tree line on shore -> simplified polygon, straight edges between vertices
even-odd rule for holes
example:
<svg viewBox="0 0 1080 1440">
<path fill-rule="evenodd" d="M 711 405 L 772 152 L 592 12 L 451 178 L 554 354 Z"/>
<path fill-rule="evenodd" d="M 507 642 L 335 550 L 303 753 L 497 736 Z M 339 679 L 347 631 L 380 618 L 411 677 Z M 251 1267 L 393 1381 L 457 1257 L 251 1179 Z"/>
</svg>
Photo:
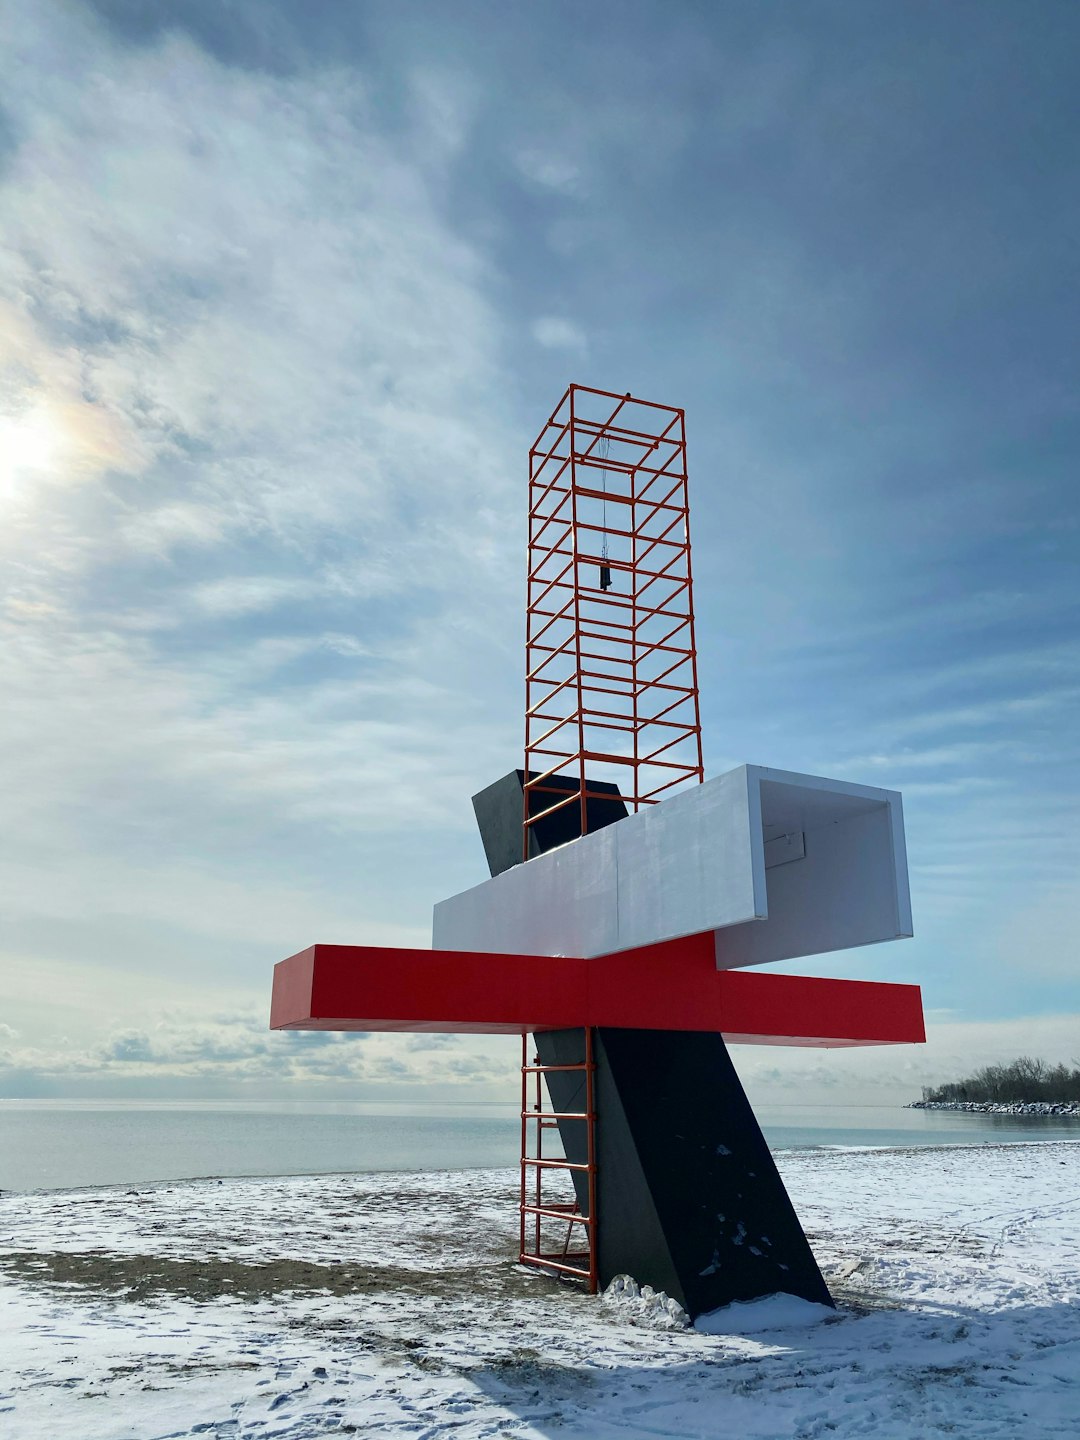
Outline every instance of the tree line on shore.
<svg viewBox="0 0 1080 1440">
<path fill-rule="evenodd" d="M 1080 1065 L 1072 1069 L 1062 1063 L 1052 1066 L 1043 1061 L 1024 1056 L 1008 1064 L 985 1066 L 967 1079 L 922 1089 L 923 1102 L 996 1102 L 1001 1103 L 1046 1102 L 1051 1103 L 1080 1102 Z"/>
</svg>

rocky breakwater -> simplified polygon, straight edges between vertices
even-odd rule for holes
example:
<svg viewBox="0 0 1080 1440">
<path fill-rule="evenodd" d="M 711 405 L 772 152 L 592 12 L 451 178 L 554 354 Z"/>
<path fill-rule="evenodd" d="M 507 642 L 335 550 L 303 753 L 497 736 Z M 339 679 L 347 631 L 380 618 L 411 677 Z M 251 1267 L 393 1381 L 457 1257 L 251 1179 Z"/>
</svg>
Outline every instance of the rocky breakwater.
<svg viewBox="0 0 1080 1440">
<path fill-rule="evenodd" d="M 905 1108 L 1013 1116 L 1048 1116 L 1080 1119 L 1080 1102 L 1021 1102 L 945 1101 L 920 1100 L 908 1104 Z"/>
</svg>

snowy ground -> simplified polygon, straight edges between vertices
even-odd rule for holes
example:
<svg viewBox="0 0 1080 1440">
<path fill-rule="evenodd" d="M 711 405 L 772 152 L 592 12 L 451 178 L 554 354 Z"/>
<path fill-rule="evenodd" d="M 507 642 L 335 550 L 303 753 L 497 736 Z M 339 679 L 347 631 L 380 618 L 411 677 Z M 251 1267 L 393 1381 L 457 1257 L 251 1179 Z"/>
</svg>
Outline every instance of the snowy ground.
<svg viewBox="0 0 1080 1440">
<path fill-rule="evenodd" d="M 1080 1437 L 1080 1143 L 785 1154 L 779 1162 L 841 1309 L 837 1314 L 783 1299 L 727 1311 L 728 1335 L 651 1328 L 630 1305 L 595 1300 L 515 1266 L 514 1176 L 507 1172 L 263 1179 L 0 1196 L 0 1433 L 8 1440 L 142 1440 L 195 1435 L 295 1440 L 342 1435 L 590 1440 L 641 1437 L 979 1437 Z"/>
</svg>

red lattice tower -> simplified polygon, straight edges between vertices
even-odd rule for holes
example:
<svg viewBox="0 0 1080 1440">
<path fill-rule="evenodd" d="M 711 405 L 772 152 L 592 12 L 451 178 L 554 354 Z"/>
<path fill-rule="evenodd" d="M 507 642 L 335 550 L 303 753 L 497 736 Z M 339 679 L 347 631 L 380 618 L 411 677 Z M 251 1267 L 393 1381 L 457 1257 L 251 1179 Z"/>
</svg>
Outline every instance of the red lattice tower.
<svg viewBox="0 0 1080 1440">
<path fill-rule="evenodd" d="M 603 798 L 589 784 L 616 782 L 628 807 L 636 811 L 684 783 L 703 780 L 689 529 L 684 412 L 680 409 L 571 384 L 530 450 L 526 656 L 525 857 L 529 857 L 529 826 L 556 809 L 579 804 L 581 833 L 588 831 L 588 798 Z M 555 776 L 567 777 L 575 788 L 552 783 Z"/>
</svg>

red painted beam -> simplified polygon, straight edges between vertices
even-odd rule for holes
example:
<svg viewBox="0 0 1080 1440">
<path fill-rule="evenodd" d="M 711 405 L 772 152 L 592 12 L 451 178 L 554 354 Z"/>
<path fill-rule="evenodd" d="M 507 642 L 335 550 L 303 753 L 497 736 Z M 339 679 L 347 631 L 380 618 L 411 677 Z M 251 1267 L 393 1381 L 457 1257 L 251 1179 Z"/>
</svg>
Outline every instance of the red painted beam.
<svg viewBox="0 0 1080 1440">
<path fill-rule="evenodd" d="M 584 993 L 583 960 L 382 947 L 317 945 L 275 965 L 270 1027 L 336 1030 L 520 1033 L 524 1030 L 580 1027 Z"/>
<path fill-rule="evenodd" d="M 376 947 L 316 945 L 275 966 L 271 1029 L 501 1033 L 594 1026 L 722 1032 L 732 1042 L 821 1046 L 922 1042 L 925 1038 L 919 986 L 790 976 L 744 970 L 716 971 L 712 933 L 594 959 L 539 957 Z"/>
</svg>

